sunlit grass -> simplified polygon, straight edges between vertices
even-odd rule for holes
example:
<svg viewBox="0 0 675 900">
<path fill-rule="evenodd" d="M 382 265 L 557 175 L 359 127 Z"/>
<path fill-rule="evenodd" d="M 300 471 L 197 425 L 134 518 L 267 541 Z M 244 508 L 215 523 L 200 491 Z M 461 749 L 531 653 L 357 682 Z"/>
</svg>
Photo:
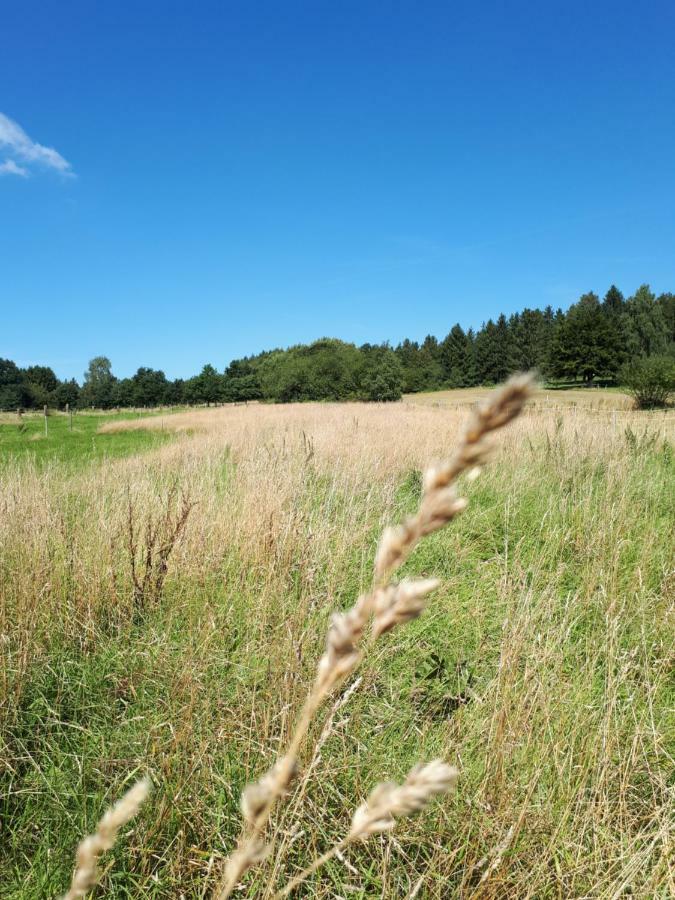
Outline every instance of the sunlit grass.
<svg viewBox="0 0 675 900">
<path fill-rule="evenodd" d="M 81 412 L 71 417 L 64 413 L 51 412 L 47 419 L 42 415 L 28 412 L 19 417 L 15 414 L 1 414 L 0 419 L 0 465 L 14 459 L 21 459 L 41 465 L 48 462 L 62 462 L 77 466 L 89 461 L 126 456 L 162 445 L 169 438 L 159 430 L 151 432 L 147 431 L 123 432 L 116 434 L 99 434 L 98 429 L 106 423 L 139 419 L 137 415 L 121 413 L 113 414 Z"/>
<path fill-rule="evenodd" d="M 0 674 L 0 882 L 8 899 L 57 896 L 67 888 L 77 841 L 141 773 L 150 772 L 156 786 L 139 818 L 107 860 L 101 891 L 114 898 L 201 898 L 207 873 L 230 851 L 240 826 L 240 788 L 272 762 L 308 688 L 331 610 L 347 607 L 368 583 L 381 527 L 417 507 L 422 465 L 451 448 L 464 417 L 462 411 L 422 407 L 313 404 L 287 407 L 250 406 L 185 414 L 197 431 L 137 456 L 74 468 L 65 456 L 39 468 L 14 462 L 3 467 L 0 524 L 0 626 L 6 663 Z M 361 670 L 363 681 L 335 722 L 301 809 L 291 801 L 277 813 L 280 855 L 249 876 L 242 897 L 265 897 L 345 832 L 353 806 L 383 777 L 401 781 L 414 762 L 439 756 L 460 767 L 459 793 L 386 838 L 350 851 L 345 862 L 334 860 L 310 882 L 304 897 L 456 897 L 666 897 L 671 892 L 669 746 L 675 703 L 669 675 L 673 610 L 675 505 L 674 416 L 586 410 L 566 414 L 537 408 L 515 425 L 483 476 L 462 488 L 471 506 L 447 531 L 429 537 L 407 563 L 403 574 L 440 577 L 444 583 L 423 618 L 386 638 Z M 129 496 L 139 517 L 158 514 L 176 482 L 197 502 L 169 565 L 162 598 L 137 615 L 125 547 Z"/>
</svg>

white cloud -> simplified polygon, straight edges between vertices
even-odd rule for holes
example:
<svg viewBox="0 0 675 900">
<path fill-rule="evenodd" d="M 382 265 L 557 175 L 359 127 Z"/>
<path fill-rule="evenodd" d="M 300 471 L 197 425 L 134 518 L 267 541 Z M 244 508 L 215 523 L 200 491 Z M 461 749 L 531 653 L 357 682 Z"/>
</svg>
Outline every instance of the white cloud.
<svg viewBox="0 0 675 900">
<path fill-rule="evenodd" d="M 18 124 L 0 112 L 0 146 L 10 157 L 0 167 L 0 174 L 12 174 L 26 176 L 29 172 L 25 165 L 19 165 L 16 159 L 29 166 L 42 167 L 57 171 L 63 175 L 73 176 L 69 162 L 54 149 L 34 142 Z"/>
<path fill-rule="evenodd" d="M 0 176 L 7 175 L 15 175 L 23 177 L 28 177 L 29 173 L 27 169 L 24 167 L 17 165 L 15 161 L 11 159 L 7 159 L 5 162 L 0 164 Z"/>
</svg>

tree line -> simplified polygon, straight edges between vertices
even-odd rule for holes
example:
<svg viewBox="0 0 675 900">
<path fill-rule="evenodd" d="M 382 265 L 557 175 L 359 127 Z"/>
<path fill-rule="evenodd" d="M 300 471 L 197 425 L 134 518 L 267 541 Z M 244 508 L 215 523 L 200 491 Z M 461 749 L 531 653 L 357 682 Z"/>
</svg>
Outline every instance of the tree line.
<svg viewBox="0 0 675 900">
<path fill-rule="evenodd" d="M 10 360 L 0 358 L 0 409 L 56 407 L 87 408 L 148 407 L 162 405 L 205 404 L 259 400 L 282 402 L 313 400 L 397 400 L 402 393 L 496 384 L 515 371 L 537 369 L 548 381 L 617 383 L 628 365 L 640 360 L 675 356 L 675 293 L 656 295 L 644 284 L 628 299 L 613 285 L 601 300 L 594 292 L 584 294 L 568 310 L 530 309 L 485 322 L 477 332 L 455 324 L 441 341 L 430 334 L 421 343 L 407 339 L 396 345 L 357 345 L 330 338 L 234 360 L 222 373 L 209 363 L 193 378 L 169 380 L 162 371 L 141 366 L 131 378 L 116 378 L 109 359 L 100 355 L 91 360 L 81 385 L 75 380 L 60 381 L 50 367 L 38 365 L 21 368 Z"/>
</svg>

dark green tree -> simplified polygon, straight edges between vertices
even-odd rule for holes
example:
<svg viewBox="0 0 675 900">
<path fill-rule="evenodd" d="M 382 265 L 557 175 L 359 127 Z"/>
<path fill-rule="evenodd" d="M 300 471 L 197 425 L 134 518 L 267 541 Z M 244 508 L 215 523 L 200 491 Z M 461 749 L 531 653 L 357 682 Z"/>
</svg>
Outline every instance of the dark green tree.
<svg viewBox="0 0 675 900">
<path fill-rule="evenodd" d="M 84 375 L 84 382 L 81 393 L 81 405 L 105 409 L 113 406 L 113 390 L 116 379 L 112 372 L 110 359 L 103 356 L 93 357 Z"/>
<path fill-rule="evenodd" d="M 54 398 L 56 405 L 59 409 L 65 409 L 67 405 L 71 409 L 76 409 L 79 403 L 80 393 L 80 388 L 75 378 L 71 380 L 60 382 L 54 392 Z"/>
<path fill-rule="evenodd" d="M 59 383 L 55 374 L 49 366 L 34 365 L 22 370 L 22 377 L 28 397 L 28 405 L 34 408 L 40 408 L 55 405 L 55 391 Z"/>
<path fill-rule="evenodd" d="M 262 399 L 263 395 L 260 381 L 259 370 L 260 362 L 246 358 L 232 361 L 225 371 L 224 388 L 224 401 L 229 402 L 245 402 Z"/>
<path fill-rule="evenodd" d="M 394 351 L 400 363 L 403 380 L 403 392 L 410 393 L 418 392 L 425 389 L 425 384 L 426 374 L 422 368 L 419 345 L 417 342 L 406 339 L 396 347 Z"/>
<path fill-rule="evenodd" d="M 132 378 L 124 378 L 116 380 L 112 388 L 111 397 L 111 406 L 119 408 L 130 408 L 141 404 L 136 403 L 135 386 Z"/>
<path fill-rule="evenodd" d="M 188 383 L 187 387 L 191 403 L 206 403 L 207 406 L 221 402 L 223 398 L 225 382 L 224 376 L 218 373 L 214 366 L 210 364 L 205 364 L 199 375 L 192 379 Z"/>
<path fill-rule="evenodd" d="M 469 328 L 466 334 L 467 341 L 463 369 L 466 388 L 476 386 L 480 383 L 477 363 L 476 350 L 476 335 L 472 328 Z"/>
<path fill-rule="evenodd" d="M 163 371 L 144 367 L 140 367 L 131 379 L 132 383 L 133 402 L 135 406 L 146 407 L 158 406 L 167 402 L 168 382 Z"/>
<path fill-rule="evenodd" d="M 675 294 L 670 292 L 661 294 L 656 300 L 660 308 L 666 327 L 666 335 L 668 344 L 671 345 L 675 344 Z"/>
<path fill-rule="evenodd" d="M 0 410 L 18 410 L 30 404 L 30 396 L 28 392 L 20 369 L 12 360 L 0 358 Z"/>
<path fill-rule="evenodd" d="M 547 313 L 534 309 L 524 309 L 522 313 L 512 316 L 509 321 L 509 328 L 511 332 L 513 342 L 512 351 L 515 368 L 520 371 L 538 370 L 543 373 L 549 354 L 550 340 L 552 328 L 553 313 L 549 306 Z"/>
<path fill-rule="evenodd" d="M 615 378 L 623 361 L 616 331 L 613 327 L 609 317 L 604 311 L 596 294 L 591 292 L 582 296 L 579 300 L 558 323 L 551 346 L 549 367 L 552 375 L 557 378 L 581 378 L 587 383 L 596 378 Z"/>
<path fill-rule="evenodd" d="M 469 344 L 469 339 L 460 325 L 455 324 L 440 345 L 440 360 L 442 368 L 444 384 L 451 388 L 468 387 L 470 381 L 468 368 L 469 356 L 468 352 Z"/>
<path fill-rule="evenodd" d="M 609 314 L 619 315 L 624 311 L 625 303 L 624 297 L 620 290 L 615 285 L 611 285 L 602 302 L 603 310 Z"/>
<path fill-rule="evenodd" d="M 402 395 L 403 375 L 401 364 L 395 352 L 389 347 L 385 345 L 371 348 L 365 351 L 361 348 L 364 357 L 364 361 L 360 376 L 360 398 L 368 401 L 385 402 L 400 400 Z"/>
<path fill-rule="evenodd" d="M 178 378 L 168 383 L 166 393 L 166 403 L 169 405 L 180 405 L 186 402 L 185 393 L 185 383 L 183 379 Z"/>
<path fill-rule="evenodd" d="M 23 377 L 26 382 L 42 389 L 46 394 L 50 394 L 55 391 L 59 383 L 55 374 L 50 367 L 38 365 L 30 366 L 23 370 Z"/>
<path fill-rule="evenodd" d="M 625 366 L 621 373 L 621 380 L 635 399 L 636 408 L 647 409 L 667 406 L 671 397 L 675 394 L 675 358 L 669 355 L 636 357 Z"/>
<path fill-rule="evenodd" d="M 657 303 L 654 295 L 647 284 L 643 284 L 627 302 L 625 307 L 626 319 L 627 350 L 630 357 L 659 355 L 667 352 L 669 343 L 668 336 L 668 329 L 661 304 Z"/>
<path fill-rule="evenodd" d="M 429 334 L 420 346 L 419 350 L 418 359 L 422 386 L 421 390 L 435 390 L 442 386 L 443 382 L 443 370 L 440 358 L 439 346 L 437 340 Z"/>
<path fill-rule="evenodd" d="M 477 335 L 475 340 L 477 366 L 480 382 L 484 384 L 494 384 L 502 381 L 517 368 L 516 353 L 513 339 L 506 318 L 502 313 L 495 324 L 490 318 L 483 326 Z"/>
</svg>

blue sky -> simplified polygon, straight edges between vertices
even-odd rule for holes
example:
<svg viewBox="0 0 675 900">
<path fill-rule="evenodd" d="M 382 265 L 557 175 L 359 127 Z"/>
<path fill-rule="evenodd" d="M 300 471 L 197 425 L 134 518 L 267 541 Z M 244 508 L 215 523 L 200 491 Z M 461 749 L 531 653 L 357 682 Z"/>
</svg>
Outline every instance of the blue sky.
<svg viewBox="0 0 675 900">
<path fill-rule="evenodd" d="M 474 327 L 490 316 L 528 306 L 567 305 L 588 289 L 604 292 L 613 281 L 627 294 L 647 280 L 655 291 L 675 290 L 675 5 L 671 2 L 398 2 L 169 2 L 60 2 L 24 0 L 3 6 L 0 40 L 0 216 L 0 355 L 21 363 L 50 363 L 60 377 L 80 377 L 91 355 L 107 354 L 121 377 L 144 365 L 163 369 L 169 377 L 193 375 L 207 360 L 222 369 L 232 358 L 329 334 L 359 343 L 446 334 L 455 320 Z"/>
</svg>

